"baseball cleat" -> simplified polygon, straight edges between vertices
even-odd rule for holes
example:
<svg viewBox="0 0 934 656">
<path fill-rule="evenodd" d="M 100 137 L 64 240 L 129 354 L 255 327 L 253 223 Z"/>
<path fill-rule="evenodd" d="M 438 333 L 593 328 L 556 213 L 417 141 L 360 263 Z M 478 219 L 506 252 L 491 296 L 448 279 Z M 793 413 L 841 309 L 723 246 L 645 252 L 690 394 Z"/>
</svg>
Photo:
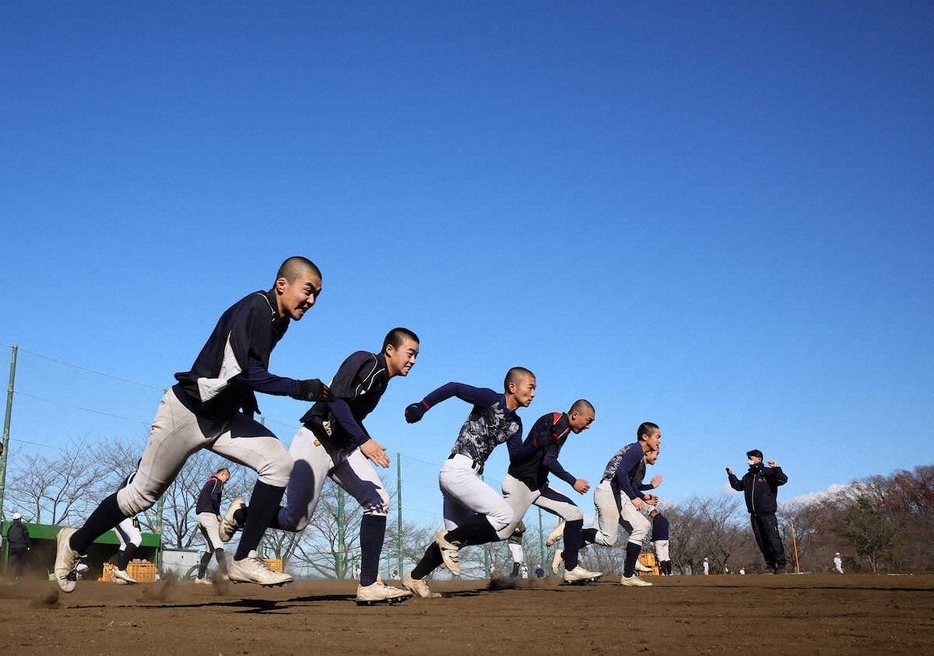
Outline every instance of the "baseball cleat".
<svg viewBox="0 0 934 656">
<path fill-rule="evenodd" d="M 405 575 L 402 581 L 402 585 L 410 591 L 414 595 L 423 598 L 440 598 L 442 594 L 436 593 L 432 593 L 425 579 L 414 579 L 410 573 Z"/>
<path fill-rule="evenodd" d="M 440 549 L 442 558 L 445 565 L 449 571 L 453 576 L 460 576 L 459 559 L 459 547 L 455 544 L 448 542 L 445 538 L 447 531 L 442 530 L 436 534 L 436 542 Z"/>
<path fill-rule="evenodd" d="M 392 586 L 388 586 L 378 580 L 372 584 L 367 586 L 358 585 L 356 599 L 357 605 L 372 605 L 380 603 L 392 604 L 401 602 L 408 598 L 413 594 L 410 590 L 397 588 Z"/>
<path fill-rule="evenodd" d="M 77 568 L 83 556 L 71 548 L 70 539 L 77 530 L 68 526 L 60 530 L 56 538 L 57 548 L 54 569 L 54 575 L 59 586 L 65 594 L 73 592 L 76 586 L 77 576 Z"/>
<path fill-rule="evenodd" d="M 570 571 L 566 570 L 564 576 L 564 582 L 572 584 L 591 582 L 595 582 L 602 576 L 602 572 L 596 572 L 587 570 L 579 565 Z"/>
<path fill-rule="evenodd" d="M 623 576 L 621 578 L 620 584 L 624 586 L 640 587 L 651 586 L 652 583 L 645 581 L 637 576 L 633 575 L 629 577 Z"/>
<path fill-rule="evenodd" d="M 194 581 L 195 584 L 202 585 L 213 585 L 213 584 L 209 579 L 203 578 L 196 578 Z"/>
<path fill-rule="evenodd" d="M 123 570 L 113 567 L 111 571 L 112 574 L 116 583 L 123 584 L 134 584 L 138 582 L 129 575 L 127 571 Z"/>
<path fill-rule="evenodd" d="M 565 521 L 561 520 L 558 524 L 554 530 L 549 534 L 546 540 L 545 545 L 549 547 L 553 545 L 562 539 L 565 526 Z"/>
<path fill-rule="evenodd" d="M 552 570 L 554 574 L 558 574 L 563 564 L 563 551 L 559 548 L 555 553 L 553 558 L 552 565 Z"/>
<path fill-rule="evenodd" d="M 231 503 L 219 526 L 219 533 L 220 537 L 223 542 L 229 542 L 235 533 L 242 527 L 237 521 L 234 516 L 237 510 L 247 508 L 245 500 L 241 497 L 236 497 Z"/>
<path fill-rule="evenodd" d="M 259 557 L 255 550 L 249 552 L 248 556 L 240 560 L 233 559 L 228 568 L 228 576 L 231 582 L 238 583 L 253 583 L 268 587 L 272 587 L 289 584 L 294 579 L 286 573 L 276 572 L 269 568 L 265 561 Z"/>
<path fill-rule="evenodd" d="M 645 565 L 640 561 L 637 560 L 635 564 L 635 570 L 639 572 L 643 572 L 645 573 L 654 571 L 652 568 Z"/>
</svg>

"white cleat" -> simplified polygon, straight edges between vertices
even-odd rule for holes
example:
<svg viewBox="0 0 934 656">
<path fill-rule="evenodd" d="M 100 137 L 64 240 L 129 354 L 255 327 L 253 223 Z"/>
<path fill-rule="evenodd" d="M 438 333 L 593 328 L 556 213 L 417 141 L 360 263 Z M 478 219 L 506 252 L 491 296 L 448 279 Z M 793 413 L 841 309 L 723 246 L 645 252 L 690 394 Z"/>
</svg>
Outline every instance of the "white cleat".
<svg viewBox="0 0 934 656">
<path fill-rule="evenodd" d="M 558 574 L 563 564 L 563 551 L 559 548 L 555 553 L 553 558 L 552 565 L 552 570 L 554 574 Z"/>
<path fill-rule="evenodd" d="M 561 520 L 558 524 L 554 530 L 549 534 L 546 540 L 545 545 L 549 547 L 553 545 L 558 541 L 562 540 L 565 526 L 565 521 Z"/>
<path fill-rule="evenodd" d="M 573 583 L 591 581 L 596 581 L 602 576 L 602 572 L 596 572 L 587 570 L 579 565 L 570 571 L 566 570 L 564 576 L 564 581 L 567 583 Z"/>
<path fill-rule="evenodd" d="M 459 548 L 456 544 L 448 542 L 445 538 L 447 531 L 442 530 L 436 534 L 436 542 L 440 549 L 442 558 L 445 565 L 449 571 L 453 576 L 460 576 L 459 559 Z"/>
<path fill-rule="evenodd" d="M 642 579 L 635 575 L 629 577 L 623 576 L 621 578 L 620 584 L 624 586 L 641 587 L 651 586 L 653 584 Z"/>
<path fill-rule="evenodd" d="M 652 568 L 643 564 L 642 562 L 637 560 L 635 564 L 635 571 L 646 573 L 650 572 L 654 572 Z"/>
<path fill-rule="evenodd" d="M 356 599 L 357 605 L 372 605 L 378 603 L 384 603 L 391 604 L 400 602 L 411 597 L 413 593 L 407 589 L 402 589 L 384 584 L 379 580 L 368 586 L 358 585 Z"/>
<path fill-rule="evenodd" d="M 72 593 L 76 587 L 77 575 L 77 568 L 83 556 L 71 548 L 70 539 L 77 530 L 68 526 L 60 530 L 56 538 L 57 548 L 54 569 L 54 574 L 59 587 L 66 593 Z"/>
<path fill-rule="evenodd" d="M 206 578 L 196 578 L 194 581 L 195 584 L 200 585 L 213 585 L 212 581 Z"/>
<path fill-rule="evenodd" d="M 123 570 L 113 567 L 111 571 L 112 574 L 116 583 L 121 584 L 135 584 L 138 582 L 129 575 L 127 571 Z"/>
<path fill-rule="evenodd" d="M 423 579 L 414 579 L 410 573 L 405 575 L 402 581 L 402 585 L 410 591 L 414 595 L 423 598 L 440 598 L 441 594 L 431 592 L 427 582 Z"/>
<path fill-rule="evenodd" d="M 284 585 L 292 582 L 292 577 L 285 573 L 273 571 L 258 555 L 256 551 L 250 551 L 246 558 L 239 560 L 233 559 L 229 565 L 228 576 L 231 582 L 238 583 L 253 583 L 269 587 Z"/>
<path fill-rule="evenodd" d="M 241 497 L 236 497 L 231 503 L 219 526 L 219 534 L 222 541 L 226 543 L 230 541 L 237 530 L 243 527 L 233 518 L 236 511 L 242 508 L 246 508 L 246 501 Z"/>
</svg>

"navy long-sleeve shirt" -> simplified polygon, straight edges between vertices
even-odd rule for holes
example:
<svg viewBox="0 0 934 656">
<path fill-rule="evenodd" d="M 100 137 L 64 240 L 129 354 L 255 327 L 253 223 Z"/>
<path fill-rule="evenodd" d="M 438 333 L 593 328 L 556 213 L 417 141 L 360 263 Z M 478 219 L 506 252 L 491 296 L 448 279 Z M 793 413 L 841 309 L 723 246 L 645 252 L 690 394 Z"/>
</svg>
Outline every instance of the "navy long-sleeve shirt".
<svg viewBox="0 0 934 656">
<path fill-rule="evenodd" d="M 328 402 L 316 402 L 300 421 L 321 438 L 323 433 L 315 426 L 323 428 L 324 439 L 350 451 L 371 439 L 363 423 L 363 419 L 374 410 L 387 387 L 390 376 L 385 355 L 362 351 L 358 351 L 349 356 L 342 364 L 329 385 L 332 400 Z"/>
<path fill-rule="evenodd" d="M 426 407 L 430 408 L 447 399 L 454 397 L 473 405 L 472 411 L 463 425 L 452 449 L 452 455 L 459 454 L 469 457 L 481 468 L 496 446 L 510 440 L 521 441 L 522 431 L 521 418 L 513 411 L 508 409 L 505 395 L 488 388 L 477 388 L 462 383 L 450 382 L 438 388 L 426 396 L 423 401 Z"/>
<path fill-rule="evenodd" d="M 669 521 L 663 514 L 659 513 L 654 516 L 652 527 L 651 541 L 665 540 L 669 540 Z"/>
<path fill-rule="evenodd" d="M 195 361 L 190 371 L 176 373 L 175 378 L 179 381 L 173 388 L 180 401 L 195 414 L 211 419 L 227 419 L 240 410 L 248 414 L 258 413 L 259 409 L 254 392 L 283 396 L 297 397 L 299 390 L 298 380 L 272 374 L 268 370 L 270 356 L 273 349 L 288 329 L 290 318 L 279 314 L 276 302 L 275 291 L 256 292 L 240 300 L 224 312 Z"/>
<path fill-rule="evenodd" d="M 570 433 L 568 414 L 555 412 L 543 415 L 532 426 L 525 441 L 512 440 L 507 443 L 510 459 L 509 474 L 524 483 L 532 490 L 539 489 L 548 483 L 548 474 L 552 473 L 562 480 L 573 486 L 577 479 L 563 468 L 558 459 L 559 454 Z"/>
<path fill-rule="evenodd" d="M 787 482 L 787 477 L 779 467 L 768 467 L 760 463 L 750 466 L 749 470 L 740 481 L 733 473 L 728 474 L 729 483 L 734 490 L 743 491 L 748 513 L 775 513 L 777 509 L 777 488 Z"/>
<path fill-rule="evenodd" d="M 211 476 L 202 488 L 199 494 L 196 504 L 196 514 L 206 512 L 216 515 L 220 515 L 220 508 L 222 493 L 224 482 L 215 476 Z"/>
<path fill-rule="evenodd" d="M 622 492 L 631 500 L 638 498 L 645 500 L 644 490 L 653 488 L 642 484 L 645 472 L 644 455 L 641 443 L 637 441 L 623 447 L 609 461 L 600 481 L 611 481 L 613 489 Z"/>
</svg>

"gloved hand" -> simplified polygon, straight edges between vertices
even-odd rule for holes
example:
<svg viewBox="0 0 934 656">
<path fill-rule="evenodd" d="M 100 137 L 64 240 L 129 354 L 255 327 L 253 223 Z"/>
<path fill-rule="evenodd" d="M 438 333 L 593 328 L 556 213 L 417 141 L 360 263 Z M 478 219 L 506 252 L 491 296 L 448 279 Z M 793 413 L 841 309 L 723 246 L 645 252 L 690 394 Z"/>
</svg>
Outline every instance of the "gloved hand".
<svg viewBox="0 0 934 656">
<path fill-rule="evenodd" d="M 298 399 L 308 401 L 328 401 L 332 398 L 330 388 L 318 379 L 299 380 L 299 392 Z"/>
<path fill-rule="evenodd" d="M 411 404 L 405 408 L 405 418 L 408 423 L 417 423 L 424 415 L 428 411 L 429 407 L 424 401 Z"/>
</svg>

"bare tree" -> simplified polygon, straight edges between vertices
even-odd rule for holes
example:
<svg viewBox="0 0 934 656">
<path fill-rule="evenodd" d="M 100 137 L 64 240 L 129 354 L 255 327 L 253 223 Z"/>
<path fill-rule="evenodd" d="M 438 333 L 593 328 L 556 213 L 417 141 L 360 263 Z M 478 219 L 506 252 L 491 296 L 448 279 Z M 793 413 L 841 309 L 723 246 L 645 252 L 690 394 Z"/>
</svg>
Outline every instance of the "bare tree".
<svg viewBox="0 0 934 656">
<path fill-rule="evenodd" d="M 13 461 L 12 474 L 7 484 L 5 493 L 10 501 L 25 516 L 36 523 L 59 524 L 75 523 L 86 517 L 100 499 L 106 486 L 108 472 L 105 466 L 96 460 L 82 441 L 68 447 L 60 456 L 53 458 L 37 454 L 30 456 L 26 454 Z"/>
</svg>

